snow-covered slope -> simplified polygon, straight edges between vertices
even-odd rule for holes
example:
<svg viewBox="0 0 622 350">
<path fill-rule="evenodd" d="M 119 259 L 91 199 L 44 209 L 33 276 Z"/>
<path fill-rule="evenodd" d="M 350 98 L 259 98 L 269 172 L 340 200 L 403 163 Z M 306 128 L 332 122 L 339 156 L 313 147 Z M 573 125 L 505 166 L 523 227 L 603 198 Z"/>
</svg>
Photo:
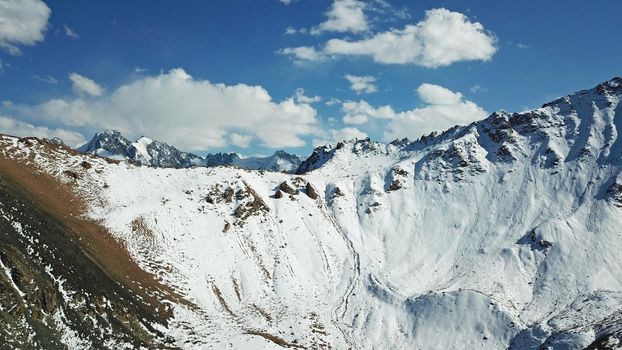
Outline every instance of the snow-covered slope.
<svg viewBox="0 0 622 350">
<path fill-rule="evenodd" d="M 417 140 L 385 144 L 359 139 L 317 149 L 294 175 L 220 167 L 184 169 L 145 168 L 126 163 L 112 164 L 82 154 L 70 157 L 38 155 L 38 148 L 5 136 L 1 146 L 15 158 L 33 159 L 37 167 L 72 185 L 88 204 L 84 215 L 106 227 L 125 247 L 139 265 L 190 303 L 170 303 L 174 316 L 166 326 L 154 325 L 182 348 L 216 348 L 253 349 L 286 347 L 351 349 L 567 349 L 619 347 L 622 333 L 622 187 L 622 123 L 622 79 L 617 78 L 530 111 L 521 113 L 499 112 L 482 121 Z M 79 165 L 86 160 L 93 165 L 85 169 Z"/>
<path fill-rule="evenodd" d="M 77 149 L 79 152 L 120 160 L 127 160 L 133 163 L 155 167 L 168 168 L 189 168 L 193 166 L 205 166 L 209 167 L 222 166 L 234 166 L 246 169 L 271 171 L 292 172 L 298 168 L 302 161 L 298 156 L 282 151 L 276 151 L 273 155 L 264 157 L 251 157 L 243 158 L 235 153 L 222 153 L 208 154 L 204 157 L 181 151 L 170 145 L 144 137 L 132 142 L 122 136 L 120 132 L 115 130 L 107 130 L 100 133 L 96 133 L 90 141 Z"/>
</svg>

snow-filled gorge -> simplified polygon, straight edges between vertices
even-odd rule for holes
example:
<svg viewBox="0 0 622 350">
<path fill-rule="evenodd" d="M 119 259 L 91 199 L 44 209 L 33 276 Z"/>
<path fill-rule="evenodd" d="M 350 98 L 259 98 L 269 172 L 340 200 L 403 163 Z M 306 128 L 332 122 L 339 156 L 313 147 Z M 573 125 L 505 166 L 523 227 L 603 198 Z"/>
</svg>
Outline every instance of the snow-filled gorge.
<svg viewBox="0 0 622 350">
<path fill-rule="evenodd" d="M 535 110 L 521 113 L 497 112 L 485 120 L 414 141 L 403 140 L 387 144 L 365 140 L 354 140 L 318 148 L 300 167 L 300 175 L 238 169 L 231 167 L 172 169 L 145 167 L 59 150 L 45 151 L 41 140 L 27 145 L 7 135 L 0 139 L 3 156 L 28 163 L 70 185 L 86 203 L 84 216 L 104 226 L 125 247 L 136 264 L 182 297 L 185 303 L 164 299 L 174 313 L 168 324 L 152 324 L 179 348 L 248 349 L 276 348 L 335 349 L 575 349 L 618 345 L 622 336 L 622 141 L 621 79 L 617 78 L 561 99 Z"/>
</svg>

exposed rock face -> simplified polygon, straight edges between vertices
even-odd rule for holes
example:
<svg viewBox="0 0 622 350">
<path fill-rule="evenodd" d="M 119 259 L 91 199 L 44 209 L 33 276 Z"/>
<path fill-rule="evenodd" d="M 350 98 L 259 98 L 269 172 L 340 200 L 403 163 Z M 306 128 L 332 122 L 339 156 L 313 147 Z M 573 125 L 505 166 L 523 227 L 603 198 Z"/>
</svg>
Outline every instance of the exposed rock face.
<svg viewBox="0 0 622 350">
<path fill-rule="evenodd" d="M 263 200 L 252 188 L 245 184 L 245 188 L 238 191 L 236 195 L 236 199 L 239 204 L 235 210 L 234 215 L 237 219 L 236 224 L 243 225 L 246 219 L 253 215 L 259 215 L 263 213 L 271 211 Z"/>
<path fill-rule="evenodd" d="M 615 182 L 608 188 L 607 192 L 610 198 L 614 201 L 615 205 L 622 208 L 622 183 Z"/>
<path fill-rule="evenodd" d="M 343 149 L 343 143 L 340 142 L 334 150 L 327 146 L 323 146 L 315 148 L 312 153 L 307 159 L 302 162 L 298 168 L 295 173 L 298 174 L 303 174 L 322 166 L 322 165 L 331 158 L 335 150 Z"/>
<path fill-rule="evenodd" d="M 344 194 L 342 190 L 338 187 L 336 187 L 334 193 L 337 196 L 344 196 Z"/>
<path fill-rule="evenodd" d="M 317 191 L 313 185 L 309 182 L 308 181 L 305 187 L 305 193 L 312 199 L 317 199 L 319 196 Z"/>
<path fill-rule="evenodd" d="M 385 180 L 388 185 L 385 191 L 395 191 L 400 189 L 404 187 L 409 180 L 409 173 L 405 170 L 399 166 L 394 166 L 391 170 L 387 175 L 386 180 Z"/>
<path fill-rule="evenodd" d="M 298 194 L 299 192 L 298 190 L 293 187 L 286 181 L 284 181 L 279 185 L 278 189 L 285 193 L 292 195 Z"/>
</svg>

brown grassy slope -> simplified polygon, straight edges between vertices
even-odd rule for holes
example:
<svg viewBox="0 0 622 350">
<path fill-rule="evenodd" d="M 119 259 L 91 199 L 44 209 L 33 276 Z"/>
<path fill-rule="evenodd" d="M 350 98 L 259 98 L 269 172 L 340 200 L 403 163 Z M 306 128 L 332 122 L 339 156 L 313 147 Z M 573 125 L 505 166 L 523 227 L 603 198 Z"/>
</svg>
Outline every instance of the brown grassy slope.
<svg viewBox="0 0 622 350">
<path fill-rule="evenodd" d="M 83 218 L 85 204 L 74 192 L 71 185 L 65 184 L 49 175 L 34 170 L 32 164 L 22 160 L 17 160 L 0 153 L 0 173 L 21 188 L 40 209 L 65 224 L 72 240 L 79 244 L 85 254 L 111 278 L 140 296 L 154 311 L 164 321 L 172 316 L 168 307 L 161 301 L 165 299 L 180 302 L 181 298 L 169 288 L 158 281 L 150 274 L 141 269 L 131 258 L 126 250 L 104 227 L 97 223 Z M 47 148 L 58 148 L 66 152 L 75 152 L 64 146 L 57 146 L 38 140 Z M 19 139 L 27 144 L 31 139 Z"/>
</svg>

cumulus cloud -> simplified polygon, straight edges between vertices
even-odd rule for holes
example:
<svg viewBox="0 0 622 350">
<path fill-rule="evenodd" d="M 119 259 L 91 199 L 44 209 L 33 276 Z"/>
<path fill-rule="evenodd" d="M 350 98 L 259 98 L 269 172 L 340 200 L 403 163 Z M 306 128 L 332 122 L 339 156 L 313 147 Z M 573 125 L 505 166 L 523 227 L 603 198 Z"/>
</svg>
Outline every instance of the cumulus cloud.
<svg viewBox="0 0 622 350">
<path fill-rule="evenodd" d="M 7 50 L 10 54 L 20 54 L 19 45 L 32 45 L 43 40 L 51 10 L 42 0 L 0 0 L 0 48 Z"/>
<path fill-rule="evenodd" d="M 103 92 L 103 88 L 98 84 L 94 81 L 86 77 L 81 75 L 74 72 L 69 75 L 69 79 L 70 79 L 72 83 L 72 87 L 75 92 L 79 94 L 83 94 L 93 96 L 101 96 Z"/>
<path fill-rule="evenodd" d="M 289 35 L 293 35 L 298 33 L 298 30 L 291 26 L 288 26 L 286 29 L 284 34 Z"/>
<path fill-rule="evenodd" d="M 297 62 L 310 61 L 319 61 L 324 58 L 323 53 L 318 51 L 314 47 L 306 46 L 302 46 L 300 47 L 290 47 L 278 50 L 277 53 L 293 57 Z"/>
<path fill-rule="evenodd" d="M 214 84 L 206 80 L 195 79 L 182 69 L 178 68 L 155 76 L 143 76 L 110 92 L 104 92 L 100 97 L 55 99 L 33 107 L 20 107 L 22 113 L 65 125 L 93 129 L 117 129 L 129 136 L 146 135 L 191 151 L 198 151 L 225 146 L 231 141 L 244 144 L 244 137 L 227 137 L 232 131 L 258 139 L 262 146 L 272 148 L 305 146 L 304 136 L 316 134 L 318 129 L 317 111 L 308 104 L 296 102 L 292 97 L 276 103 L 262 86 Z"/>
<path fill-rule="evenodd" d="M 68 145 L 74 147 L 81 145 L 85 142 L 85 140 L 82 134 L 76 132 L 63 129 L 51 129 L 47 127 L 33 125 L 8 116 L 0 116 L 0 129 L 2 132 L 10 135 L 23 137 L 28 136 L 32 136 L 50 139 L 56 137 L 60 138 Z"/>
<path fill-rule="evenodd" d="M 294 2 L 299 1 L 297 0 L 279 0 L 279 2 L 285 5 L 288 5 Z"/>
<path fill-rule="evenodd" d="M 357 125 L 362 125 L 380 121 L 385 121 L 383 138 L 387 141 L 406 137 L 414 139 L 434 131 L 442 131 L 456 125 L 464 125 L 484 118 L 489 114 L 472 101 L 465 100 L 462 94 L 437 85 L 425 83 L 419 86 L 417 90 L 418 96 L 425 105 L 408 111 L 397 112 L 390 106 L 374 107 L 365 101 L 347 101 L 342 104 L 343 120 L 344 124 Z"/>
<path fill-rule="evenodd" d="M 362 94 L 364 93 L 368 94 L 373 93 L 378 91 L 377 87 L 374 84 L 376 80 L 374 76 L 358 76 L 346 74 L 345 79 L 349 81 L 351 85 L 350 88 L 358 94 Z"/>
<path fill-rule="evenodd" d="M 233 145 L 243 148 L 247 148 L 249 147 L 252 140 L 252 135 L 247 135 L 236 133 L 232 133 L 230 136 L 230 140 Z"/>
<path fill-rule="evenodd" d="M 394 118 L 396 114 L 392 107 L 387 105 L 377 108 L 372 106 L 367 102 L 363 100 L 359 101 L 347 101 L 342 104 L 342 110 L 345 114 L 342 121 L 346 124 L 350 124 L 354 125 L 367 123 L 369 119 L 390 119 Z"/>
<path fill-rule="evenodd" d="M 366 5 L 363 1 L 355 0 L 334 0 L 331 7 L 327 13 L 327 20 L 319 24 L 318 26 L 311 28 L 310 33 L 314 35 L 320 34 L 324 32 L 347 32 L 358 33 L 367 31 L 369 27 L 365 11 Z"/>
<path fill-rule="evenodd" d="M 359 40 L 331 39 L 319 51 L 312 47 L 303 47 L 283 49 L 279 53 L 293 56 L 300 60 L 317 61 L 327 57 L 352 56 L 369 57 L 379 64 L 410 64 L 432 68 L 450 65 L 456 62 L 477 60 L 486 61 L 490 60 L 497 50 L 497 39 L 492 33 L 484 29 L 483 25 L 478 22 L 471 22 L 469 18 L 461 13 L 441 8 L 426 11 L 425 18 L 416 24 L 407 25 L 402 29 L 394 29 L 376 34 Z"/>
<path fill-rule="evenodd" d="M 463 97 L 461 93 L 452 91 L 444 87 L 433 84 L 425 83 L 420 85 L 417 89 L 417 93 L 420 99 L 426 103 L 433 105 L 447 105 L 454 106 L 459 103 L 460 103 Z"/>
<path fill-rule="evenodd" d="M 319 96 L 314 96 L 310 97 L 305 95 L 305 90 L 302 88 L 297 88 L 295 94 L 295 98 L 296 102 L 310 104 L 319 102 L 323 99 Z"/>
<path fill-rule="evenodd" d="M 428 67 L 437 67 L 449 65 L 457 61 L 488 60 L 496 53 L 496 37 L 484 29 L 483 25 L 478 22 L 472 22 L 464 14 L 441 8 L 426 11 L 425 19 L 415 25 L 407 25 L 403 30 L 395 30 L 379 33 L 371 37 L 357 41 L 350 41 L 339 39 L 333 39 L 327 42 L 325 49 L 326 53 L 335 55 L 370 56 L 375 62 L 385 64 L 413 64 Z"/>
<path fill-rule="evenodd" d="M 323 138 L 318 138 L 313 140 L 313 146 L 316 147 L 327 144 L 335 143 L 341 141 L 355 139 L 364 139 L 368 137 L 366 133 L 354 127 L 345 127 L 340 129 L 332 129 L 328 130 L 323 133 Z"/>
<path fill-rule="evenodd" d="M 406 137 L 413 139 L 429 133 L 433 131 L 443 131 L 455 125 L 465 125 L 478 120 L 485 118 L 488 114 L 485 110 L 473 102 L 465 99 L 461 93 L 452 91 L 441 86 L 430 84 L 422 84 L 417 90 L 420 99 L 428 105 L 408 111 L 397 113 L 388 124 L 384 133 L 384 139 L 389 140 Z"/>
</svg>

